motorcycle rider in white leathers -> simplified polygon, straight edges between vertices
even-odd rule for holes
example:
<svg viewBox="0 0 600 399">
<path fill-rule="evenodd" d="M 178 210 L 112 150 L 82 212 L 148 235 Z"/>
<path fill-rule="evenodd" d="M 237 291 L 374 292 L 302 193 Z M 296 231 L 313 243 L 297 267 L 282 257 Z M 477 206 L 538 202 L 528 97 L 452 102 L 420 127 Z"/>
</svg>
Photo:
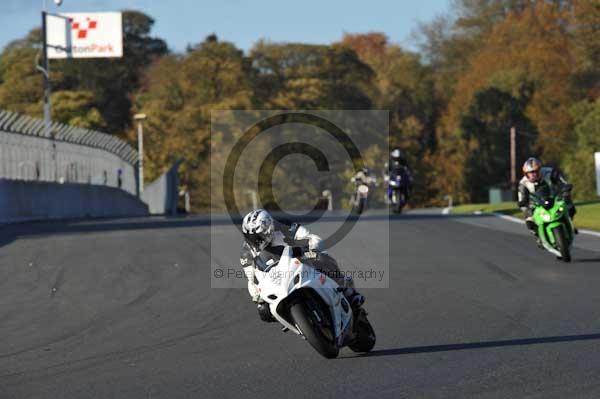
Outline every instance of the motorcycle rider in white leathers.
<svg viewBox="0 0 600 399">
<path fill-rule="evenodd" d="M 248 280 L 248 290 L 252 299 L 257 305 L 259 315 L 262 321 L 275 321 L 270 312 L 269 306 L 261 298 L 256 283 L 254 272 L 256 268 L 263 270 L 278 260 L 285 245 L 302 247 L 308 244 L 308 252 L 304 253 L 306 258 L 315 258 L 315 267 L 336 281 L 340 286 L 345 288 L 343 293 L 354 309 L 360 307 L 364 301 L 364 297 L 355 290 L 353 282 L 351 278 L 341 276 L 336 261 L 326 253 L 322 251 L 322 239 L 318 236 L 309 232 L 305 227 L 295 223 L 288 225 L 278 222 L 264 209 L 258 209 L 247 214 L 243 219 L 242 230 L 245 240 L 243 244 L 240 259 L 240 263 Z"/>
</svg>

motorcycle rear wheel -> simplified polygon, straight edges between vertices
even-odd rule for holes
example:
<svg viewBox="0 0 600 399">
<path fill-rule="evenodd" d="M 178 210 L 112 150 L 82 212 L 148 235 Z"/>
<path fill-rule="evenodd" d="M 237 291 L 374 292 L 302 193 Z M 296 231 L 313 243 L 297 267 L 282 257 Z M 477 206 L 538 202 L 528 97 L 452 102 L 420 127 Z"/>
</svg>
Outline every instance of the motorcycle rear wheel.
<svg viewBox="0 0 600 399">
<path fill-rule="evenodd" d="M 355 352 L 368 352 L 372 350 L 376 342 L 376 336 L 374 330 L 366 316 L 366 312 L 361 308 L 356 316 L 354 332 L 356 336 L 353 342 L 348 345 L 351 350 Z"/>
</svg>

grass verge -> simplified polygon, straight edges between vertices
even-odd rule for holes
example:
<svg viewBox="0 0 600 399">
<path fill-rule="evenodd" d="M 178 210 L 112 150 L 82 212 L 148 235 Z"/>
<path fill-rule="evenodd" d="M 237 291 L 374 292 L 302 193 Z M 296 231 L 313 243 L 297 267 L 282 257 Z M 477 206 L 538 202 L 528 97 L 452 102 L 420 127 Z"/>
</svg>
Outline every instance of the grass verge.
<svg viewBox="0 0 600 399">
<path fill-rule="evenodd" d="M 575 217 L 575 225 L 580 228 L 600 231 L 600 201 L 576 202 L 577 213 Z M 450 214 L 469 214 L 477 212 L 495 212 L 518 217 L 522 217 L 522 213 L 517 207 L 515 202 L 504 202 L 496 204 L 467 204 L 457 206 L 451 209 Z"/>
</svg>

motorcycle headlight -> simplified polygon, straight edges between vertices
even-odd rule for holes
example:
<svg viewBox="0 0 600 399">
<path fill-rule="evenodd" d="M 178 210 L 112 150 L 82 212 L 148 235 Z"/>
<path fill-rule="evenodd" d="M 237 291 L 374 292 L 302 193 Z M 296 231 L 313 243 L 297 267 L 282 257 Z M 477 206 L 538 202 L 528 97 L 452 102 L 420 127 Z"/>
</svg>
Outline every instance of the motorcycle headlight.
<svg viewBox="0 0 600 399">
<path fill-rule="evenodd" d="M 542 215 L 542 220 L 545 222 L 550 222 L 551 220 L 551 216 L 549 215 L 551 214 L 545 213 L 543 214 Z"/>
<path fill-rule="evenodd" d="M 368 186 L 364 185 L 360 185 L 358 188 L 359 193 L 363 194 L 367 194 L 369 190 Z"/>
<path fill-rule="evenodd" d="M 564 208 L 563 207 L 559 207 L 558 210 L 559 212 L 563 212 L 564 210 Z"/>
</svg>

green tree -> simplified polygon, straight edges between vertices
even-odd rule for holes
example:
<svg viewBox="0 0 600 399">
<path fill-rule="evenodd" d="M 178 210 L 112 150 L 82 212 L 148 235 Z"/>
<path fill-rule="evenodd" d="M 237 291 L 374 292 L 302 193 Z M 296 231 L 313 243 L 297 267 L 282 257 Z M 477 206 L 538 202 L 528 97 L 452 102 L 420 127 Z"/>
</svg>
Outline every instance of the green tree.
<svg viewBox="0 0 600 399">
<path fill-rule="evenodd" d="M 539 3 L 520 12 L 509 13 L 497 23 L 482 43 L 483 47 L 469 59 L 467 71 L 459 75 L 451 98 L 438 127 L 438 141 L 440 145 L 436 166 L 439 170 L 438 176 L 447 181 L 441 185 L 454 192 L 468 188 L 463 178 L 470 148 L 462 135 L 461 124 L 477 94 L 489 88 L 495 88 L 511 95 L 521 104 L 526 116 L 533 125 L 531 130 L 539 133 L 533 150 L 547 162 L 559 165 L 566 155 L 565 146 L 573 123 L 569 111 L 574 98 L 574 92 L 570 84 L 574 71 L 573 55 L 568 28 L 570 13 L 553 4 Z M 451 159 L 456 164 L 450 169 L 444 159 Z M 451 169 L 452 174 L 442 172 Z"/>
<path fill-rule="evenodd" d="M 51 100 L 53 105 L 52 112 L 52 116 L 53 120 L 58 120 L 67 124 L 84 128 L 98 130 L 102 130 L 106 127 L 103 119 L 95 105 L 93 93 L 85 91 L 60 91 L 52 93 Z"/>
<path fill-rule="evenodd" d="M 475 202 L 486 202 L 488 198 L 487 190 L 491 187 L 498 187 L 509 188 L 510 174 L 509 129 L 514 126 L 519 131 L 533 132 L 534 128 L 526 116 L 522 104 L 515 98 L 509 94 L 494 88 L 489 88 L 477 93 L 466 114 L 462 117 L 460 127 L 461 135 L 469 144 L 470 151 L 466 158 L 465 171 L 465 188 L 468 192 L 470 201 Z M 529 150 L 526 141 L 519 137 L 519 156 L 518 165 L 529 156 Z"/>
<path fill-rule="evenodd" d="M 380 33 L 345 35 L 340 44 L 355 51 L 361 60 L 371 67 L 375 74 L 369 93 L 376 109 L 386 109 L 390 111 L 389 140 L 390 147 L 400 147 L 405 153 L 415 173 L 416 182 L 413 199 L 413 203 L 425 204 L 431 194 L 430 188 L 435 186 L 429 179 L 429 166 L 425 164 L 427 154 L 435 150 L 435 128 L 439 113 L 440 100 L 435 89 L 435 81 L 431 67 L 423 64 L 419 55 L 402 49 L 396 45 L 389 43 L 387 37 Z M 377 169 L 381 169 L 386 154 L 379 162 Z"/>
<path fill-rule="evenodd" d="M 250 63 L 240 50 L 230 43 L 218 41 L 215 36 L 209 36 L 205 41 L 193 47 L 184 56 L 170 56 L 159 59 L 146 72 L 141 91 L 137 93 L 135 110 L 149 115 L 145 130 L 146 160 L 149 180 L 157 177 L 178 159 L 184 160 L 180 175 L 182 183 L 191 193 L 195 209 L 207 209 L 210 203 L 209 180 L 209 157 L 211 146 L 219 144 L 211 139 L 211 110 L 242 109 L 250 109 L 252 104 L 252 92 L 249 77 L 251 73 Z M 132 140 L 135 133 L 132 129 Z"/>
<path fill-rule="evenodd" d="M 594 102 L 584 101 L 577 104 L 573 107 L 572 112 L 576 123 L 574 131 L 574 142 L 569 145 L 571 149 L 565 161 L 565 171 L 568 179 L 574 186 L 573 194 L 576 199 L 583 200 L 588 200 L 596 198 L 595 175 L 594 152 L 600 152 L 600 98 Z"/>
<path fill-rule="evenodd" d="M 42 113 L 41 103 L 42 87 L 42 82 L 40 73 L 35 68 L 35 62 L 37 50 L 32 48 L 10 47 L 5 50 L 0 57 L 0 109 L 23 113 L 39 117 Z"/>
<path fill-rule="evenodd" d="M 62 73 L 63 79 L 54 83 L 57 90 L 82 90 L 92 92 L 99 111 L 106 122 L 106 128 L 109 132 L 121 133 L 131 125 L 131 95 L 139 88 L 140 78 L 145 67 L 149 65 L 152 61 L 168 53 L 167 44 L 161 39 L 149 36 L 155 20 L 139 11 L 127 10 L 123 13 L 123 57 L 111 59 L 92 59 L 60 60 L 56 61 L 54 69 Z"/>
<path fill-rule="evenodd" d="M 270 109 L 370 109 L 371 101 L 366 91 L 374 72 L 356 56 L 355 52 L 347 48 L 339 46 L 310 45 L 302 44 L 277 44 L 260 41 L 250 52 L 252 64 L 256 70 L 255 84 L 258 103 Z"/>
<path fill-rule="evenodd" d="M 576 0 L 575 2 L 572 22 L 573 42 L 577 59 L 577 72 L 574 78 L 577 87 L 582 90 L 582 95 L 592 99 L 600 96 L 600 6 L 600 2 L 592 0 Z"/>
</svg>

